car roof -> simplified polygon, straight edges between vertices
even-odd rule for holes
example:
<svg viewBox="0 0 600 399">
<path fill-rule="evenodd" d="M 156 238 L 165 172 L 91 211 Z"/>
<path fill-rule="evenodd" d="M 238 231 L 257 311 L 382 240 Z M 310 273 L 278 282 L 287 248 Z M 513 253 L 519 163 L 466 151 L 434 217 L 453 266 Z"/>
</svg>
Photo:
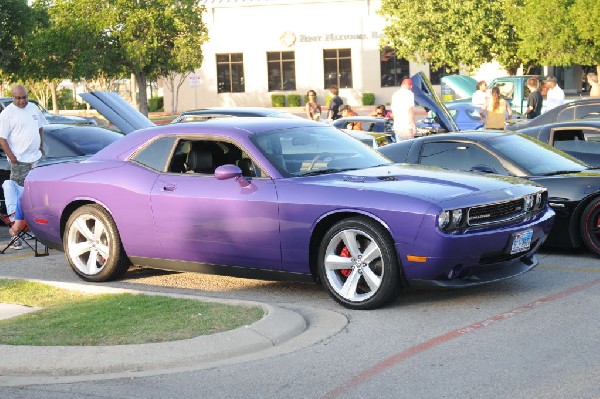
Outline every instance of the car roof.
<svg viewBox="0 0 600 399">
<path fill-rule="evenodd" d="M 285 113 L 286 111 L 263 107 L 213 107 L 211 108 L 205 108 L 185 111 L 180 114 L 183 115 L 193 115 L 212 114 L 235 115 L 250 115 L 248 114 L 267 115 L 277 113 Z"/>
</svg>

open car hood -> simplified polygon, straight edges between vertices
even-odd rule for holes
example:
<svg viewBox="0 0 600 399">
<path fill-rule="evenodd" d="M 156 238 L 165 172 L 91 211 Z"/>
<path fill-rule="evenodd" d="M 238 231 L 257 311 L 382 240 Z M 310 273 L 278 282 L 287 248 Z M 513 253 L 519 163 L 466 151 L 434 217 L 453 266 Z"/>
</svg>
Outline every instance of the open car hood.
<svg viewBox="0 0 600 399">
<path fill-rule="evenodd" d="M 413 87 L 413 91 L 415 99 L 415 103 L 429 110 L 434 111 L 439 119 L 438 121 L 442 128 L 449 132 L 456 132 L 460 130 L 451 115 L 448 109 L 442 102 L 437 94 L 434 90 L 428 78 L 421 72 L 420 72 L 412 76 Z"/>
<path fill-rule="evenodd" d="M 123 99 L 119 94 L 112 92 L 106 92 L 94 91 L 96 92 L 82 93 L 79 95 L 94 108 L 111 123 L 117 127 L 122 133 L 127 134 L 137 130 L 150 127 L 155 126 L 153 122 Z"/>
<path fill-rule="evenodd" d="M 469 76 L 463 75 L 448 75 L 441 78 L 442 89 L 444 89 L 444 86 L 452 91 L 453 95 L 453 99 L 464 99 L 471 98 L 477 89 L 477 85 L 478 81 L 473 78 Z M 444 90 L 441 91 L 444 93 Z"/>
</svg>

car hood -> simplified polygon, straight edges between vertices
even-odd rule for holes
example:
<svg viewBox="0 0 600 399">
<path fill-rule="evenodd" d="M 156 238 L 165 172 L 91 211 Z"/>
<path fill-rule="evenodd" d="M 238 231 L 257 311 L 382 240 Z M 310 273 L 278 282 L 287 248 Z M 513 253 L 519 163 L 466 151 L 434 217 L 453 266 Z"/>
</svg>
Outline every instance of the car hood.
<svg viewBox="0 0 600 399">
<path fill-rule="evenodd" d="M 463 75 L 448 75 L 441 78 L 442 94 L 449 88 L 454 94 L 453 99 L 462 99 L 471 98 L 477 89 L 477 80 L 469 76 Z"/>
<path fill-rule="evenodd" d="M 448 109 L 442 102 L 426 76 L 421 72 L 420 72 L 412 76 L 413 87 L 413 91 L 415 98 L 415 103 L 435 112 L 439 119 L 440 126 L 449 132 L 455 132 L 459 130 Z"/>
<path fill-rule="evenodd" d="M 115 125 L 122 133 L 127 134 L 137 130 L 154 126 L 156 125 L 144 115 L 124 100 L 119 94 L 112 92 L 105 92 L 95 91 L 97 92 L 81 93 L 80 96 L 93 107 L 111 123 Z"/>
<path fill-rule="evenodd" d="M 451 171 L 436 167 L 417 165 L 396 164 L 392 165 L 311 177 L 295 178 L 297 182 L 308 184 L 317 184 L 332 187 L 346 187 L 351 189 L 370 190 L 398 195 L 405 195 L 412 198 L 420 198 L 429 202 L 443 204 L 449 207 L 456 206 L 460 207 L 481 204 L 483 192 L 486 202 L 497 202 L 514 199 L 516 195 L 524 195 L 540 190 L 542 186 L 530 181 L 518 178 L 503 176 L 480 175 L 475 173 Z"/>
</svg>

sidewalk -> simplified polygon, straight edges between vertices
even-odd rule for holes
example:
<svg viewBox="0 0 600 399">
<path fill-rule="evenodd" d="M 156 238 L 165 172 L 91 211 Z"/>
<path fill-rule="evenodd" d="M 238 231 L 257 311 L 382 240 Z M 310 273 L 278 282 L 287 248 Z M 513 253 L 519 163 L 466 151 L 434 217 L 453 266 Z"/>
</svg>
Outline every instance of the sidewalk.
<svg viewBox="0 0 600 399">
<path fill-rule="evenodd" d="M 16 386 L 34 384 L 114 378 L 126 376 L 160 374 L 168 372 L 199 369 L 210 367 L 229 362 L 241 362 L 291 352 L 314 344 L 341 331 L 347 324 L 347 317 L 332 311 L 295 305 L 276 305 L 236 300 L 217 300 L 226 303 L 263 306 L 267 315 L 257 322 L 231 331 L 179 341 L 134 345 L 69 347 L 0 345 L 1 360 L 0 365 L 0 386 Z M 211 301 L 216 299 L 187 295 L 153 293 L 80 283 L 66 283 L 32 280 L 53 285 L 61 288 L 96 293 L 115 293 L 130 292 Z M 0 304 L 0 319 L 17 316 L 37 309 L 16 305 Z"/>
</svg>

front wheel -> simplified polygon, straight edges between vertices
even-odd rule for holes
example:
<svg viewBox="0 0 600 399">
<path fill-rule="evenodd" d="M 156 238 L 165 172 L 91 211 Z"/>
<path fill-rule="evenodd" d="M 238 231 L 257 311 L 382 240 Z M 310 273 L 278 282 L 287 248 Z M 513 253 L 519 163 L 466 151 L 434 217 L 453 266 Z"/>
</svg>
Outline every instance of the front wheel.
<svg viewBox="0 0 600 399">
<path fill-rule="evenodd" d="M 580 230 L 583 241 L 589 250 L 600 256 L 600 199 L 596 198 L 589 204 L 588 204 L 583 213 L 580 224 Z"/>
<path fill-rule="evenodd" d="M 63 240 L 65 254 L 71 267 L 78 276 L 86 281 L 101 282 L 119 278 L 126 272 L 129 266 L 129 261 L 122 247 L 121 241 L 115 224 L 111 217 L 105 209 L 98 205 L 86 205 L 77 209 L 69 218 L 66 225 Z"/>
<path fill-rule="evenodd" d="M 347 308 L 359 310 L 378 308 L 387 304 L 397 297 L 402 287 L 400 276 L 400 265 L 393 242 L 387 231 L 379 224 L 369 219 L 363 218 L 351 218 L 339 222 L 332 226 L 325 235 L 319 251 L 318 264 L 319 275 L 333 299 Z"/>
</svg>

